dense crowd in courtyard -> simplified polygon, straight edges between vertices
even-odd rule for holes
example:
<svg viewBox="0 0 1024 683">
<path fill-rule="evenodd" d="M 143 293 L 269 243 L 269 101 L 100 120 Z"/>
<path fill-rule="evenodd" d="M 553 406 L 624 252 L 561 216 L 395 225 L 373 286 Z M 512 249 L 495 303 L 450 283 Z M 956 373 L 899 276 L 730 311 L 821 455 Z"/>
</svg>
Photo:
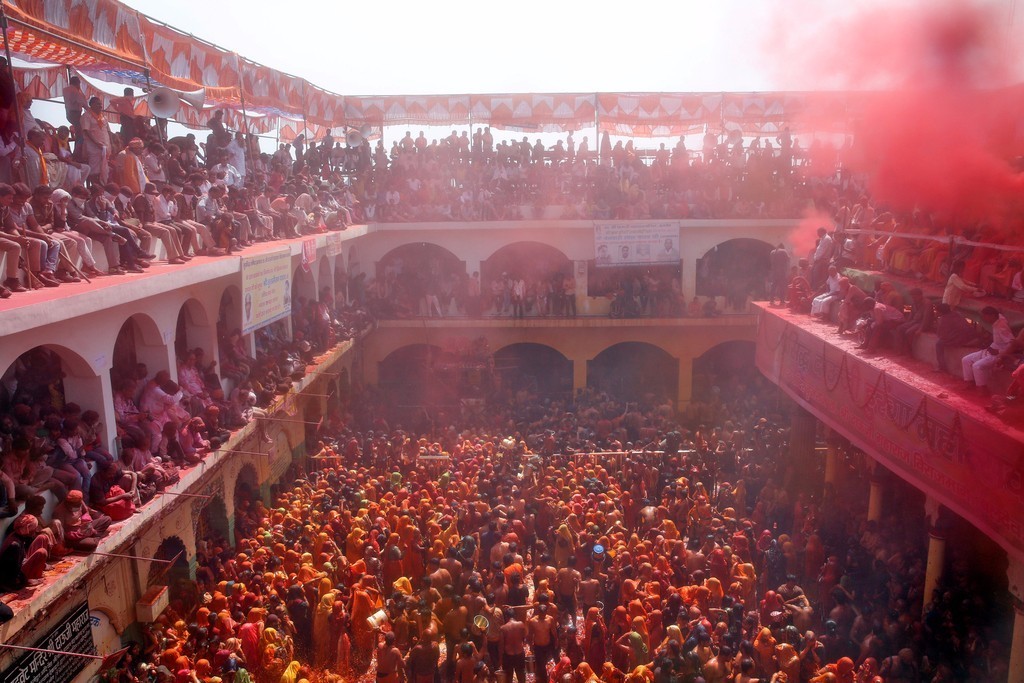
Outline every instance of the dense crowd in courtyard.
<svg viewBox="0 0 1024 683">
<path fill-rule="evenodd" d="M 923 596 L 925 531 L 922 517 L 896 501 L 882 519 L 868 523 L 855 476 L 841 490 L 821 489 L 820 474 L 804 472 L 789 454 L 789 432 L 774 389 L 756 379 L 731 383 L 677 416 L 670 404 L 651 400 L 629 405 L 589 390 L 566 402 L 523 396 L 491 401 L 485 414 L 463 424 L 457 416 L 436 415 L 436 425 L 419 434 L 389 423 L 388 407 L 373 391 L 323 418 L 308 460 L 277 488 L 269 508 L 254 496 L 237 501 L 234 548 L 223 537 L 201 540 L 196 582 L 181 586 L 170 607 L 108 680 L 315 682 L 340 680 L 605 682 L 696 681 L 934 682 L 997 680 L 1005 674 L 1004 612 L 958 550 L 935 594 Z"/>
</svg>

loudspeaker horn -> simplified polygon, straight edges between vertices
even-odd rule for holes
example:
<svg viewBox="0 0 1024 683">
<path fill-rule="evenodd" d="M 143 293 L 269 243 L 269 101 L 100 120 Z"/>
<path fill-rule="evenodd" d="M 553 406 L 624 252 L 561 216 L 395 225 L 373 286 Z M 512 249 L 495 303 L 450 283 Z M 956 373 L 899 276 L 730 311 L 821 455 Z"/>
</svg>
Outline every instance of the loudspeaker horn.
<svg viewBox="0 0 1024 683">
<path fill-rule="evenodd" d="M 202 110 L 205 100 L 205 88 L 202 88 L 195 91 L 179 93 L 179 98 L 197 110 Z"/>
<path fill-rule="evenodd" d="M 350 147 L 359 147 L 362 143 L 363 137 L 360 132 L 360 131 L 354 128 L 350 128 L 346 134 L 346 144 Z"/>
<path fill-rule="evenodd" d="M 372 132 L 372 127 L 368 124 L 363 124 L 359 129 L 360 134 L 364 139 L 369 138 Z"/>
<path fill-rule="evenodd" d="M 180 99 L 177 93 L 167 88 L 156 88 L 148 94 L 148 105 L 153 115 L 157 118 L 171 118 L 178 110 L 180 106 Z"/>
</svg>

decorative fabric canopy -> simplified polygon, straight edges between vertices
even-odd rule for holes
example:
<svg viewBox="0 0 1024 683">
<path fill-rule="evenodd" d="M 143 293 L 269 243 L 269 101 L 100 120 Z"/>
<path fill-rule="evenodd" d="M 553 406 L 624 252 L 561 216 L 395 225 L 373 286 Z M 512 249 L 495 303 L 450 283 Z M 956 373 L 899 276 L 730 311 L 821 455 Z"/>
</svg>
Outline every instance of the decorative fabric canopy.
<svg viewBox="0 0 1024 683">
<path fill-rule="evenodd" d="M 116 0 L 0 0 L 11 22 L 6 37 L 13 54 L 28 61 L 56 63 L 100 80 L 139 86 L 162 86 L 186 93 L 205 88 L 206 103 L 227 109 L 230 121 L 241 124 L 243 110 L 248 116 L 251 130 L 262 131 L 277 125 L 280 117 L 304 121 L 307 131 L 343 126 L 380 128 L 389 125 L 487 125 L 505 129 L 539 132 L 564 132 L 597 126 L 601 132 L 640 137 L 664 137 L 711 131 L 739 130 L 749 135 L 775 132 L 787 125 L 815 126 L 814 131 L 843 131 L 855 115 L 852 97 L 838 93 L 636 93 L 341 96 L 284 73 L 252 61 L 141 14 Z M 39 98 L 58 99 L 65 84 L 61 70 L 28 70 L 19 79 L 24 90 Z M 208 114 L 183 105 L 174 118 L 188 126 L 203 127 Z M 145 99 L 139 99 L 138 113 L 148 114 Z"/>
</svg>

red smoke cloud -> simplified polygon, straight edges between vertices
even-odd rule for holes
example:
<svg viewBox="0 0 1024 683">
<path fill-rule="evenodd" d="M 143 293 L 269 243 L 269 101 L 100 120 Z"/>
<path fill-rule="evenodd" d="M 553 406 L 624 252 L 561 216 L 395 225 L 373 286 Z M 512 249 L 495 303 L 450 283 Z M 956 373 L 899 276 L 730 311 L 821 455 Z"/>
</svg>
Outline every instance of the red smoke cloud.
<svg viewBox="0 0 1024 683">
<path fill-rule="evenodd" d="M 906 211 L 916 207 L 937 212 L 957 226 L 980 220 L 1003 225 L 1012 207 L 1019 216 L 1024 180 L 1013 166 L 1022 149 L 1018 122 L 1024 87 L 1008 87 L 1017 77 L 1004 11 L 967 1 L 942 0 L 861 10 L 830 21 L 778 27 L 786 42 L 781 52 L 776 45 L 772 53 L 783 56 L 788 77 L 798 78 L 804 87 L 864 91 L 851 96 L 847 116 L 853 118 L 853 149 L 846 159 L 854 171 L 869 171 L 871 197 L 889 208 Z M 794 123 L 796 131 L 829 130 L 831 122 L 815 121 L 812 116 Z M 820 13 L 821 5 L 807 6 L 808 18 Z"/>
<path fill-rule="evenodd" d="M 786 237 L 786 245 L 791 247 L 791 255 L 796 259 L 811 256 L 816 248 L 818 227 L 826 227 L 830 232 L 834 227 L 834 222 L 828 214 L 816 209 L 808 209 L 799 223 Z"/>
</svg>

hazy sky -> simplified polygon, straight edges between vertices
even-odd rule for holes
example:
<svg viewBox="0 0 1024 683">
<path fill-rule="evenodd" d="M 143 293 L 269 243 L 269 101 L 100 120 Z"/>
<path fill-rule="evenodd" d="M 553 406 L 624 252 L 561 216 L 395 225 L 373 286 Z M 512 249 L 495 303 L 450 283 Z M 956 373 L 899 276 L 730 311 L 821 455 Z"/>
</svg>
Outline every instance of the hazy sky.
<svg viewBox="0 0 1024 683">
<path fill-rule="evenodd" d="M 286 3 L 266 0 L 180 0 L 126 0 L 127 4 L 159 20 L 279 70 L 299 75 L 322 87 L 344 94 L 400 94 L 530 92 L 760 90 L 773 88 L 760 48 L 782 0 L 649 1 L 596 3 L 573 0 L 524 0 L 503 4 L 458 0 L 429 5 L 405 0 L 354 3 L 325 0 Z"/>
</svg>

